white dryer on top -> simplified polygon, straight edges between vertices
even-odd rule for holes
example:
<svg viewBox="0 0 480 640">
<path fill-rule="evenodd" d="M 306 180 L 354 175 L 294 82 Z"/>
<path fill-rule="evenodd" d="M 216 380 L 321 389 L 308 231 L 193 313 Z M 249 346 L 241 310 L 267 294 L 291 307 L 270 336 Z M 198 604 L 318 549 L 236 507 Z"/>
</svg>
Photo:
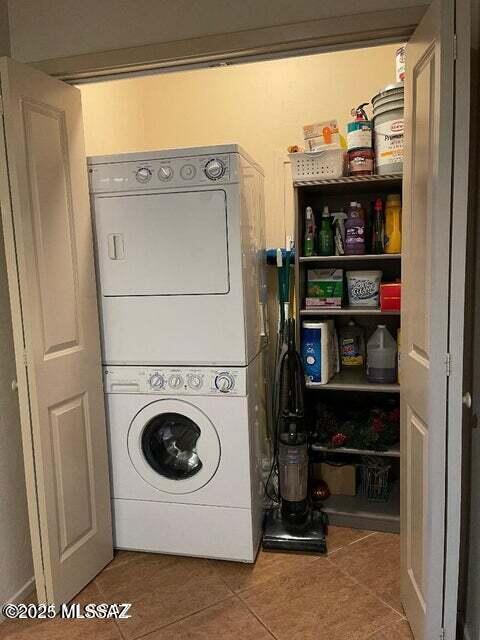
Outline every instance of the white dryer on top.
<svg viewBox="0 0 480 640">
<path fill-rule="evenodd" d="M 100 301 L 102 317 L 104 363 L 111 365 L 207 365 L 244 366 L 253 360 L 265 342 L 265 316 L 263 177 L 261 170 L 237 144 L 90 158 L 88 162 L 92 195 Z"/>
</svg>

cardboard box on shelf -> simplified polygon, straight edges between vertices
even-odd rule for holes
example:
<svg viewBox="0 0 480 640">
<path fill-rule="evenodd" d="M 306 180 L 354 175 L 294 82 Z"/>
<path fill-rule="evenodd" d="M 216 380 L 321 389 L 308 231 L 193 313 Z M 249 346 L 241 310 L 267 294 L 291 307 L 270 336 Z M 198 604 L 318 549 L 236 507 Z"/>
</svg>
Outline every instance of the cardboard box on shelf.
<svg viewBox="0 0 480 640">
<path fill-rule="evenodd" d="M 343 292 L 343 270 L 339 269 L 309 269 L 307 272 L 307 287 L 305 304 L 307 309 L 312 309 L 326 307 L 340 308 L 342 306 Z"/>
</svg>

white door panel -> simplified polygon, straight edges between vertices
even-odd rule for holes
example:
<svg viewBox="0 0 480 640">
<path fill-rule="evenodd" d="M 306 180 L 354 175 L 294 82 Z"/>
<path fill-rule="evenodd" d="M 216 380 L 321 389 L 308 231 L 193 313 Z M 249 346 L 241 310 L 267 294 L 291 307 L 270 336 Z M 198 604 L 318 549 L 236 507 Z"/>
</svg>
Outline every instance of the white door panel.
<svg viewBox="0 0 480 640">
<path fill-rule="evenodd" d="M 142 296 L 224 294 L 229 291 L 226 193 L 222 190 L 207 190 L 195 192 L 139 195 L 96 196 L 94 209 L 97 247 L 102 296 Z"/>
<path fill-rule="evenodd" d="M 80 95 L 77 90 L 26 66 L 3 58 L 0 68 L 4 111 L 4 145 L 1 151 L 8 169 L 0 188 L 15 337 L 32 542 L 39 599 L 57 604 L 70 599 L 112 558 L 111 522 L 104 404 L 100 362 L 100 347 L 87 176 L 83 143 L 83 128 Z"/>
<path fill-rule="evenodd" d="M 444 613 L 445 548 L 448 531 L 445 520 L 447 475 L 446 460 L 448 383 L 446 361 L 449 345 L 450 244 L 451 238 L 454 71 L 454 3 L 441 0 L 434 0 L 407 46 L 407 65 L 405 85 L 405 151 L 403 212 L 402 376 L 401 410 L 402 450 L 402 504 L 401 508 L 402 560 L 401 580 L 402 601 L 416 640 L 427 640 L 440 637 Z"/>
</svg>

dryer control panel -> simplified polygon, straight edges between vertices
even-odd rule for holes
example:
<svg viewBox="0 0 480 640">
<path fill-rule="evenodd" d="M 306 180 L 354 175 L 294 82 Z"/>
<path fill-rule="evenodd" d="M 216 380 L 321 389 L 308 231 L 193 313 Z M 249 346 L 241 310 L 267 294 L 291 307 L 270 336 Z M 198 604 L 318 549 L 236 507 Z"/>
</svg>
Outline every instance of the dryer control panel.
<svg viewBox="0 0 480 640">
<path fill-rule="evenodd" d="M 103 371 L 105 393 L 110 394 L 116 393 L 166 395 L 170 396 L 183 395 L 243 396 L 247 394 L 246 381 L 246 368 L 180 367 L 146 367 L 124 366 L 104 366 Z"/>
<path fill-rule="evenodd" d="M 126 191 L 139 191 L 194 187 L 216 184 L 226 184 L 238 181 L 237 172 L 237 161 L 229 154 L 212 154 L 192 157 L 171 157 L 157 158 L 101 164 L 93 164 L 89 166 L 90 191 L 94 193 Z"/>
</svg>

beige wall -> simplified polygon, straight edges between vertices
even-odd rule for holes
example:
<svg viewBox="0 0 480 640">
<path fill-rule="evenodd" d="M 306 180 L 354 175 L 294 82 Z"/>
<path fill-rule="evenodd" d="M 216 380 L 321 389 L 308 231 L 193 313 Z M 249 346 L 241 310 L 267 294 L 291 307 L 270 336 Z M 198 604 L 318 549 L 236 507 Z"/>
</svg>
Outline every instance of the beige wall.
<svg viewBox="0 0 480 640">
<path fill-rule="evenodd" d="M 284 245 L 285 234 L 292 231 L 291 206 L 284 207 L 284 197 L 289 197 L 288 187 L 284 196 L 284 174 L 289 187 L 290 179 L 289 166 L 283 167 L 287 145 L 302 142 L 302 124 L 336 117 L 343 129 L 350 118 L 350 109 L 371 98 L 380 88 L 393 81 L 395 76 L 395 45 L 281 60 L 128 79 L 81 86 L 85 123 L 87 155 L 94 155 L 166 148 L 239 142 L 263 167 L 266 175 L 266 233 L 268 245 Z"/>
<path fill-rule="evenodd" d="M 34 61 L 153 44 L 164 43 L 216 34 L 230 33 L 370 12 L 376 13 L 374 27 L 382 24 L 382 11 L 428 5 L 428 0 L 339 0 L 333 2 L 324 2 L 317 0 L 198 0 L 139 0 L 134 2 L 123 0 L 30 0 L 9 0 L 12 54 L 19 61 Z M 351 31 L 356 26 L 351 22 Z"/>
</svg>

